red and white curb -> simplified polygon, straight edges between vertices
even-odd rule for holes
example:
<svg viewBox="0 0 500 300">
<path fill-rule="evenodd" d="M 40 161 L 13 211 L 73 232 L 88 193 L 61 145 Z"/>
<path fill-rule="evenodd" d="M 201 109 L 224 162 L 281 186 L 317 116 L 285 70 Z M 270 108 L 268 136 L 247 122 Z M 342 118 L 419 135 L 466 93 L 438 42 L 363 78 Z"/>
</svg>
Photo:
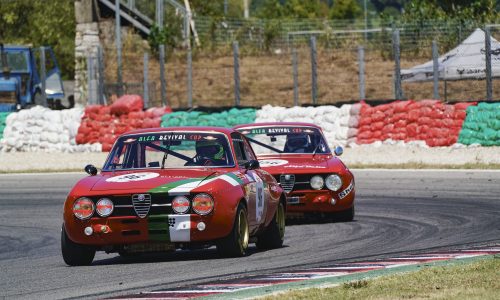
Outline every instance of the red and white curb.
<svg viewBox="0 0 500 300">
<path fill-rule="evenodd" d="M 191 299 L 207 296 L 222 295 L 229 296 L 229 293 L 251 289 L 266 287 L 282 284 L 317 279 L 332 277 L 340 277 L 358 273 L 401 267 L 441 261 L 449 261 L 483 256 L 488 255 L 500 254 L 500 245 L 494 246 L 445 252 L 432 252 L 416 255 L 399 256 L 381 260 L 337 264 L 325 267 L 299 269 L 287 272 L 281 272 L 265 275 L 260 275 L 196 285 L 183 288 L 160 290 L 109 298 L 107 299 Z"/>
</svg>

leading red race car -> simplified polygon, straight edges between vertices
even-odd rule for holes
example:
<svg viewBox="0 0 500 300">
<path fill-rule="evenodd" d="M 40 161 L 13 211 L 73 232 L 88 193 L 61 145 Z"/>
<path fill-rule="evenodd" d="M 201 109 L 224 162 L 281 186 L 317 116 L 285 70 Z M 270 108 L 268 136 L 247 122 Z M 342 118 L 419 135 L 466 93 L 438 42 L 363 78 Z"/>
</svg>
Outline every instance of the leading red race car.
<svg viewBox="0 0 500 300">
<path fill-rule="evenodd" d="M 236 126 L 234 129 L 246 135 L 258 157 L 261 167 L 273 175 L 280 183 L 286 194 L 288 206 L 287 211 L 288 215 L 303 214 L 321 214 L 325 216 L 333 216 L 334 220 L 347 221 L 353 220 L 355 212 L 355 187 L 354 176 L 338 157 L 344 150 L 340 147 L 335 148 L 335 156 L 330 150 L 320 127 L 310 123 L 255 123 Z"/>
<path fill-rule="evenodd" d="M 286 201 L 282 189 L 272 175 L 260 168 L 250 144 L 243 135 L 231 129 L 217 128 L 180 127 L 139 130 L 123 135 L 117 139 L 99 175 L 95 166 L 88 165 L 85 170 L 91 175 L 79 181 L 68 195 L 64 205 L 64 220 L 61 237 L 62 255 L 67 265 L 86 265 L 91 263 L 96 251 L 117 252 L 123 255 L 145 252 L 174 250 L 178 248 L 207 247 L 215 244 L 223 256 L 240 256 L 245 254 L 249 242 L 255 242 L 258 248 L 267 249 L 281 247 L 284 239 Z"/>
</svg>

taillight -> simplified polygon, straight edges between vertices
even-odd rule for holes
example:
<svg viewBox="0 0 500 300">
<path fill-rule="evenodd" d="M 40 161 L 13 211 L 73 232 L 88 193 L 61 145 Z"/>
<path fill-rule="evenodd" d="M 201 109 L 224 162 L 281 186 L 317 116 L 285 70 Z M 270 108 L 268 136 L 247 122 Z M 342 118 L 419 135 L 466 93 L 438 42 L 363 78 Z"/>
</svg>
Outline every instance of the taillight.
<svg viewBox="0 0 500 300">
<path fill-rule="evenodd" d="M 89 198 L 83 197 L 76 200 L 73 205 L 73 214 L 79 219 L 84 220 L 89 218 L 93 215 L 95 207 L 94 208 L 94 203 Z"/>
<path fill-rule="evenodd" d="M 193 209 L 197 214 L 202 215 L 207 215 L 212 212 L 214 206 L 214 202 L 212 197 L 210 195 L 203 193 L 199 194 L 198 194 L 193 198 L 192 205 Z"/>
<path fill-rule="evenodd" d="M 178 196 L 174 198 L 172 202 L 172 208 L 176 213 L 183 214 L 187 212 L 189 210 L 190 206 L 190 202 L 186 197 L 182 196 Z"/>
<path fill-rule="evenodd" d="M 114 205 L 113 203 L 110 199 L 106 198 L 102 198 L 97 202 L 96 207 L 96 212 L 97 212 L 99 216 L 104 217 L 111 215 L 114 209 Z"/>
</svg>

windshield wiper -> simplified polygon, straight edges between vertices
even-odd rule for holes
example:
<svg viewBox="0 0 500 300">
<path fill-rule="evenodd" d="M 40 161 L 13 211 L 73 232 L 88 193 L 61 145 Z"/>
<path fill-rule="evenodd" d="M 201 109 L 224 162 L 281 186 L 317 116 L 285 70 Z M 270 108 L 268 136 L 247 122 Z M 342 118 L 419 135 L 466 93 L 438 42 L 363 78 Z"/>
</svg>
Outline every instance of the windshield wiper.
<svg viewBox="0 0 500 300">
<path fill-rule="evenodd" d="M 167 159 L 169 152 L 170 147 L 172 143 L 171 140 L 172 134 L 173 136 L 173 131 L 169 133 L 168 140 L 168 145 L 166 146 L 164 155 L 162 159 L 161 169 L 164 169 L 166 159 Z"/>
<path fill-rule="evenodd" d="M 312 154 L 313 158 L 314 158 L 314 157 L 317 152 L 317 150 L 318 150 L 321 143 L 318 143 L 315 148 Z"/>
</svg>

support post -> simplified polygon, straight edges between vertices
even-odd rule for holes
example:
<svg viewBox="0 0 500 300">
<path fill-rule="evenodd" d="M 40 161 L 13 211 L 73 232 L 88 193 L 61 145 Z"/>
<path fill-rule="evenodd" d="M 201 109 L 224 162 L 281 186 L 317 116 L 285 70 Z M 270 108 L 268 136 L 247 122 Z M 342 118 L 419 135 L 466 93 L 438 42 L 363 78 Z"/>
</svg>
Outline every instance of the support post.
<svg viewBox="0 0 500 300">
<path fill-rule="evenodd" d="M 98 98 L 99 104 L 107 105 L 107 103 L 106 99 L 104 95 L 104 63 L 102 47 L 99 45 L 97 48 L 98 69 Z"/>
<path fill-rule="evenodd" d="M 47 107 L 47 103 L 46 86 L 46 61 L 45 48 L 41 46 L 40 50 L 41 50 L 40 56 L 41 62 L 41 71 L 40 69 L 41 75 L 41 79 L 40 77 L 41 83 L 41 89 L 42 103 L 44 107 Z"/>
<path fill-rule="evenodd" d="M 486 73 L 486 90 L 487 94 L 486 97 L 487 101 L 492 101 L 492 77 L 491 56 L 491 31 L 489 26 L 485 26 L 485 51 Z"/>
<path fill-rule="evenodd" d="M 163 0 L 156 0 L 156 21 L 157 25 L 161 28 L 163 27 L 164 13 Z"/>
<path fill-rule="evenodd" d="M 235 106 L 239 106 L 240 104 L 240 84 L 239 63 L 239 46 L 237 41 L 233 41 L 233 51 L 234 71 L 234 82 L 235 102 Z"/>
<path fill-rule="evenodd" d="M 164 45 L 160 45 L 159 48 L 159 53 L 160 73 L 161 93 L 161 100 L 162 106 L 166 106 L 168 105 L 167 96 L 165 72 L 165 49 Z"/>
<path fill-rule="evenodd" d="M 143 62 L 143 92 L 144 108 L 148 108 L 149 106 L 149 85 L 148 72 L 149 66 L 149 56 L 147 52 L 144 53 Z"/>
<path fill-rule="evenodd" d="M 359 78 L 359 96 L 360 100 L 362 100 L 366 99 L 366 95 L 365 93 L 366 89 L 365 84 L 365 60 L 364 55 L 365 57 L 364 51 L 364 47 L 359 45 L 358 50 L 358 58 Z"/>
<path fill-rule="evenodd" d="M 122 52 L 121 31 L 120 8 L 120 0 L 115 0 L 115 41 L 117 53 L 117 83 L 118 87 L 117 92 L 118 96 L 121 96 L 123 92 L 122 87 L 123 89 L 122 76 Z"/>
<path fill-rule="evenodd" d="M 188 47 L 187 52 L 187 86 L 188 102 L 188 106 L 190 109 L 193 105 L 193 85 L 192 80 L 193 82 L 192 75 L 192 52 L 191 47 Z"/>
<path fill-rule="evenodd" d="M 313 104 L 317 104 L 317 94 L 318 90 L 317 81 L 317 54 L 316 41 L 316 37 L 312 36 L 310 39 L 311 60 L 312 76 L 311 74 L 312 86 L 312 102 Z"/>
<path fill-rule="evenodd" d="M 293 75 L 294 101 L 294 106 L 298 106 L 299 105 L 298 92 L 298 84 L 299 86 L 298 77 L 298 59 L 297 50 L 298 49 L 294 48 L 292 50 L 292 59 L 293 71 Z"/>
<path fill-rule="evenodd" d="M 403 95 L 401 83 L 401 74 L 400 53 L 400 33 L 398 29 L 396 29 L 393 33 L 393 46 L 395 65 L 394 79 L 395 93 L 395 99 L 398 100 L 403 99 Z"/>
<path fill-rule="evenodd" d="M 433 98 L 435 99 L 439 99 L 439 65 L 438 56 L 439 58 L 437 42 L 433 39 L 432 46 L 433 67 Z"/>
</svg>

